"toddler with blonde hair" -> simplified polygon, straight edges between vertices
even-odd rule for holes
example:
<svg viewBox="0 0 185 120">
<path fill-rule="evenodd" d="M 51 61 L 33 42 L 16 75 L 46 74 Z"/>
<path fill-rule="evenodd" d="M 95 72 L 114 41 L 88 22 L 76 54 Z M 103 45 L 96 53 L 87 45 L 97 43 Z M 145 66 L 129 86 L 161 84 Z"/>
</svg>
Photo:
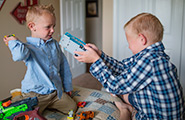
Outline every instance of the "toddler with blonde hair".
<svg viewBox="0 0 185 120">
<path fill-rule="evenodd" d="M 13 101 L 15 101 L 29 97 L 38 97 L 38 106 L 40 107 L 39 112 L 41 113 L 47 108 L 57 109 L 57 110 L 67 114 L 71 110 L 75 111 L 77 107 L 75 101 L 70 97 L 72 89 L 73 89 L 72 84 L 72 77 L 70 69 L 68 62 L 59 45 L 57 41 L 51 37 L 54 33 L 54 29 L 56 22 L 54 11 L 54 7 L 51 5 L 36 5 L 28 9 L 26 17 L 27 25 L 31 32 L 31 37 L 27 37 L 27 42 L 25 43 L 22 42 L 15 37 L 5 37 L 4 40 L 5 44 L 7 44 L 11 52 L 14 61 L 24 61 L 27 68 L 26 74 L 25 74 L 24 78 L 21 83 L 22 97 L 20 98 L 14 98 Z"/>
</svg>

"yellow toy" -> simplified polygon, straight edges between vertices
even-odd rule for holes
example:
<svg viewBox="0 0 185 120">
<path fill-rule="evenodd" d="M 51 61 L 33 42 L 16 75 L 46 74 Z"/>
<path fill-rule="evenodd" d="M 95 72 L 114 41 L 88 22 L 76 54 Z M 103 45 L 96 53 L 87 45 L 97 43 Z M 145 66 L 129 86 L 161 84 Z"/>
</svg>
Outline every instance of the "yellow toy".
<svg viewBox="0 0 185 120">
<path fill-rule="evenodd" d="M 13 35 L 4 36 L 4 38 L 7 37 L 11 37 L 11 36 L 15 37 L 15 34 L 11 34 Z M 8 46 L 8 44 L 5 45 Z"/>
<path fill-rule="evenodd" d="M 15 37 L 15 34 L 11 34 L 13 35 L 3 36 L 6 37 L 11 37 L 11 36 Z"/>
<path fill-rule="evenodd" d="M 68 113 L 68 115 L 67 120 L 74 120 L 74 114 L 73 110 L 70 110 Z"/>
</svg>

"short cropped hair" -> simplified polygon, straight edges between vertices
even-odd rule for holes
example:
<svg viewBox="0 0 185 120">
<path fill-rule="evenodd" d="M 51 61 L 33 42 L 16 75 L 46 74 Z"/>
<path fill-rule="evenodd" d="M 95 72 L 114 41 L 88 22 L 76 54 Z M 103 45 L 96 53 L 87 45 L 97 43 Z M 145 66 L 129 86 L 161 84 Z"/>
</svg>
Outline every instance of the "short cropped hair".
<svg viewBox="0 0 185 120">
<path fill-rule="evenodd" d="M 26 21 L 27 23 L 32 22 L 35 20 L 36 20 L 36 18 L 42 15 L 43 15 L 43 13 L 47 12 L 54 16 L 55 18 L 54 8 L 52 4 L 48 4 L 50 5 L 35 5 L 29 8 L 26 15 Z"/>
<path fill-rule="evenodd" d="M 125 24 L 124 28 L 125 30 L 127 26 L 131 26 L 128 28 L 131 28 L 133 32 L 135 32 L 137 34 L 142 33 L 140 34 L 144 34 L 147 38 L 148 39 L 149 39 L 153 42 L 155 42 L 162 41 L 163 37 L 163 34 L 164 30 L 163 26 L 157 17 L 149 13 L 142 13 L 137 15 L 131 19 Z"/>
</svg>

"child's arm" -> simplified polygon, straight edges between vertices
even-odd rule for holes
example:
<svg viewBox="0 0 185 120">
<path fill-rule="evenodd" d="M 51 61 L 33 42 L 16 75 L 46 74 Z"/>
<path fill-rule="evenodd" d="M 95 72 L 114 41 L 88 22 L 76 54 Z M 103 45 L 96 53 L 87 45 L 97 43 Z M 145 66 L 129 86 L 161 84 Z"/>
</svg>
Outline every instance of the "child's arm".
<svg viewBox="0 0 185 120">
<path fill-rule="evenodd" d="M 64 54 L 61 50 L 59 46 L 58 45 L 59 51 L 59 53 L 61 57 L 60 60 L 61 61 L 60 66 L 60 78 L 61 76 L 64 92 L 66 92 L 67 93 L 72 91 L 73 90 L 72 85 L 72 75 L 70 69 L 70 67 L 68 63 L 67 59 Z"/>
<path fill-rule="evenodd" d="M 111 69 L 114 74 L 119 74 L 124 71 L 124 70 L 128 68 L 128 64 L 129 66 L 131 61 L 130 62 L 130 58 L 129 60 L 125 59 L 124 62 L 121 62 L 113 58 L 108 56 L 98 49 L 95 45 L 91 44 L 86 44 L 84 47 L 88 50 L 84 52 L 81 52 L 75 51 L 75 53 L 80 55 L 82 56 L 74 56 L 78 61 L 88 63 L 94 63 L 100 58 L 104 61 L 105 65 L 110 69 Z M 127 62 L 128 60 L 129 62 L 129 63 Z"/>
<path fill-rule="evenodd" d="M 25 45 L 25 44 L 21 42 L 21 41 L 16 38 L 18 37 L 13 36 L 7 37 L 6 35 L 3 39 L 5 43 L 9 48 L 12 54 L 12 57 L 14 61 L 17 61 L 26 60 L 30 54 L 29 50 Z"/>
<path fill-rule="evenodd" d="M 102 60 L 100 60 L 91 66 L 90 70 L 91 74 L 99 80 L 106 90 L 114 94 L 127 94 L 136 91 L 138 91 L 144 88 L 149 84 L 152 82 L 152 74 L 153 76 L 152 66 L 150 60 L 149 60 L 146 58 L 145 60 L 149 61 L 148 63 L 142 64 L 141 63 L 142 60 L 136 62 L 134 66 L 132 66 L 125 71 L 120 74 L 113 74 L 111 69 L 108 68 Z"/>
</svg>

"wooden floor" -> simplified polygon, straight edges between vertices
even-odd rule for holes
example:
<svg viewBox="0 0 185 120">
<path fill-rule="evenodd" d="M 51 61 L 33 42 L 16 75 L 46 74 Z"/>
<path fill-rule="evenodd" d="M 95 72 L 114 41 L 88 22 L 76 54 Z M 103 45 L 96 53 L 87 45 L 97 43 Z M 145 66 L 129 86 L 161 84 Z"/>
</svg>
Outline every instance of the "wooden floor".
<svg viewBox="0 0 185 120">
<path fill-rule="evenodd" d="M 89 73 L 85 73 L 77 77 L 72 80 L 73 85 L 77 85 L 78 86 L 92 89 L 101 90 L 102 86 L 100 82 Z"/>
</svg>

